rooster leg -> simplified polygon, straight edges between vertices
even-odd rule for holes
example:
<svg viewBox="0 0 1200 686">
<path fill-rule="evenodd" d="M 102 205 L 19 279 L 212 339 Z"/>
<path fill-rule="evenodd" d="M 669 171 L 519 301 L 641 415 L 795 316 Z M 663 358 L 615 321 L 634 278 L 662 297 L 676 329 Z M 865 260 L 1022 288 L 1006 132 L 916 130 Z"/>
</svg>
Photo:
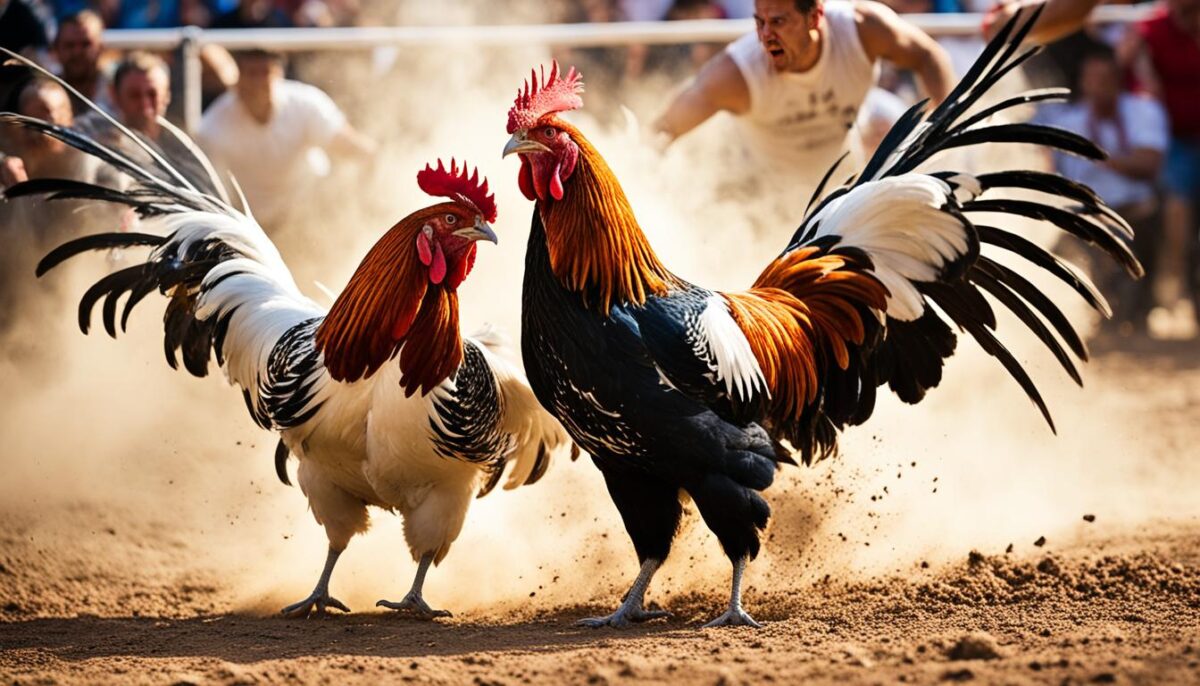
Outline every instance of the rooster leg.
<svg viewBox="0 0 1200 686">
<path fill-rule="evenodd" d="M 325 615 L 327 606 L 349 613 L 350 609 L 337 599 L 330 596 L 328 590 L 329 581 L 335 565 L 342 551 L 335 549 L 331 547 L 328 552 L 326 563 L 318 582 L 311 595 L 307 598 L 297 603 L 285 607 L 280 613 L 289 618 L 305 618 L 311 616 L 321 617 Z"/>
<path fill-rule="evenodd" d="M 389 608 L 394 610 L 409 611 L 420 618 L 429 620 L 439 617 L 451 617 L 452 613 L 446 610 L 434 610 L 423 600 L 422 590 L 426 574 L 433 560 L 433 553 L 427 553 L 421 557 L 413 584 L 408 594 L 399 602 L 381 600 L 377 602 L 376 606 Z"/>
<path fill-rule="evenodd" d="M 643 564 L 638 576 L 625 596 L 623 601 L 617 610 L 608 616 L 582 619 L 578 621 L 576 625 L 597 628 L 608 626 L 616 628 L 627 628 L 632 623 L 661 618 L 670 617 L 670 612 L 658 610 L 644 610 L 643 605 L 645 592 L 651 580 L 662 563 L 658 560 L 647 558 Z"/>
<path fill-rule="evenodd" d="M 747 613 L 743 609 L 741 605 L 741 586 L 742 578 L 747 562 L 747 557 L 740 557 L 733 565 L 732 587 L 729 608 L 724 614 L 704 625 L 704 628 L 723 626 L 748 626 L 761 629 L 761 625 L 757 622 Z"/>
</svg>

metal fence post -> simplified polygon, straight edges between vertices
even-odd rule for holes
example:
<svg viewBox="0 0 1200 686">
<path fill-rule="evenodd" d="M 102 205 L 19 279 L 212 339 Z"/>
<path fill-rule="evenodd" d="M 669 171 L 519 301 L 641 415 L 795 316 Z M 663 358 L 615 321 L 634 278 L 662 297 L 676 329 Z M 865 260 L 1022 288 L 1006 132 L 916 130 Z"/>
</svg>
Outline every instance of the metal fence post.
<svg viewBox="0 0 1200 686">
<path fill-rule="evenodd" d="M 194 25 L 183 28 L 179 49 L 182 66 L 183 122 L 185 131 L 190 135 L 194 136 L 200 122 L 202 106 L 202 67 L 200 58 L 202 30 Z"/>
</svg>

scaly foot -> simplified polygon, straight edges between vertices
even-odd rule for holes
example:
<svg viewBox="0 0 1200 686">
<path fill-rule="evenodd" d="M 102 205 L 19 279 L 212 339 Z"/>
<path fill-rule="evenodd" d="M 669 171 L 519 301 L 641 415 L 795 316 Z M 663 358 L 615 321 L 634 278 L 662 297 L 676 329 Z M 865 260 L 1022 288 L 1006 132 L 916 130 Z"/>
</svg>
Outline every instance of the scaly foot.
<svg viewBox="0 0 1200 686">
<path fill-rule="evenodd" d="M 304 600 L 281 609 L 281 614 L 289 618 L 323 617 L 327 615 L 327 608 L 334 608 L 348 613 L 352 610 L 338 600 L 325 593 L 315 592 Z"/>
<path fill-rule="evenodd" d="M 762 628 L 762 625 L 756 621 L 740 607 L 730 608 L 730 609 L 719 617 L 703 625 L 703 628 L 730 626 L 749 626 L 755 628 Z"/>
<path fill-rule="evenodd" d="M 410 592 L 399 602 L 381 600 L 376 603 L 376 607 L 384 607 L 399 611 L 409 612 L 421 619 L 430 620 L 440 617 L 452 617 L 452 613 L 446 610 L 436 610 L 431 608 L 420 595 Z"/>
<path fill-rule="evenodd" d="M 626 608 L 623 604 L 618 610 L 608 616 L 581 619 L 576 622 L 576 626 L 584 626 L 592 628 L 610 627 L 622 629 L 630 627 L 634 623 L 640 623 L 656 619 L 671 617 L 671 613 L 661 610 L 645 610 L 641 608 Z"/>
</svg>

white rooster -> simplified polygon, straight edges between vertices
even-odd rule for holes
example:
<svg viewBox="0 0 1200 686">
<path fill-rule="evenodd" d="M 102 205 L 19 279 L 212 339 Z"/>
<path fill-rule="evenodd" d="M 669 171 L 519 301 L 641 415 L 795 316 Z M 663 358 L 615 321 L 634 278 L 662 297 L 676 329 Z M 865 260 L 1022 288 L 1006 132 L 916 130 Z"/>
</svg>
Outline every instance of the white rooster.
<svg viewBox="0 0 1200 686">
<path fill-rule="evenodd" d="M 429 566 L 442 560 L 461 531 L 471 499 L 493 490 L 508 463 L 513 463 L 505 487 L 535 483 L 546 471 L 553 452 L 570 444 L 564 430 L 537 403 L 522 372 L 500 354 L 498 337 L 487 331 L 473 338 L 460 335 L 457 289 L 472 269 L 478 240 L 494 241 L 495 204 L 486 181 L 456 165 L 427 167 L 416 176 L 421 190 L 450 200 L 417 211 L 396 223 L 372 248 L 328 312 L 301 293 L 280 254 L 255 221 L 217 197 L 203 193 L 130 132 L 122 130 L 155 161 L 148 169 L 76 132 L 8 112 L 0 120 L 38 130 L 114 165 L 135 181 L 125 192 L 68 180 L 38 179 L 11 187 L 4 194 L 127 204 L 141 219 L 140 231 L 97 234 L 73 240 L 50 252 L 37 267 L 39 276 L 71 257 L 88 251 L 148 246 L 145 261 L 107 275 L 85 292 L 79 307 L 79 326 L 87 334 L 93 307 L 102 300 L 103 326 L 116 337 L 118 301 L 128 293 L 119 322 L 123 330 L 133 306 L 156 289 L 169 298 L 164 319 L 166 360 L 176 368 L 178 352 L 188 372 L 205 377 L 212 353 L 230 382 L 240 387 L 256 423 L 281 434 L 275 469 L 286 484 L 288 452 L 299 459 L 298 480 L 316 519 L 326 530 L 330 550 L 313 594 L 283 609 L 285 616 L 301 617 L 347 607 L 328 592 L 334 564 L 353 536 L 368 529 L 368 505 L 395 511 L 403 517 L 405 538 L 419 568 L 410 592 L 399 602 L 381 601 L 377 604 L 428 618 L 450 615 L 425 603 L 421 590 Z"/>
</svg>

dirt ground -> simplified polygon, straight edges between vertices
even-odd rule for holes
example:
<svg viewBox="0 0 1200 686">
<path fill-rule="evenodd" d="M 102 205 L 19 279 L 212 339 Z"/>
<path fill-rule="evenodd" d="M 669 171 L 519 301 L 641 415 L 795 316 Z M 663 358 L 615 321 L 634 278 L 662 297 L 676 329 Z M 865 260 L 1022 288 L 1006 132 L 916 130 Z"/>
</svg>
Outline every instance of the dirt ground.
<svg viewBox="0 0 1200 686">
<path fill-rule="evenodd" d="M 163 501 L 99 497 L 82 488 L 55 497 L 6 495 L 0 507 L 0 680 L 13 684 L 100 683 L 195 684 L 329 683 L 772 683 L 932 683 L 966 681 L 1003 684 L 1200 683 L 1200 521 L 1193 511 L 1113 522 L 1103 512 L 1077 511 L 1072 535 L 1016 542 L 1009 553 L 981 535 L 979 552 L 959 543 L 932 565 L 916 557 L 883 574 L 789 575 L 789 556 L 776 557 L 765 576 L 751 577 L 745 605 L 765 626 L 762 630 L 698 628 L 724 605 L 726 576 L 719 573 L 698 588 L 667 594 L 652 587 L 650 596 L 675 616 L 625 631 L 576 628 L 574 619 L 610 610 L 633 570 L 626 550 L 616 579 L 573 602 L 558 594 L 460 611 L 451 619 L 429 624 L 371 610 L 319 620 L 284 620 L 269 611 L 305 585 L 301 580 L 265 602 L 250 600 L 231 569 L 229 546 Z M 1195 343 L 1135 339 L 1095 345 L 1095 363 L 1088 366 L 1089 390 L 1135 427 L 1146 427 L 1139 460 L 1150 470 L 1195 474 L 1179 467 L 1200 458 L 1200 354 Z M 790 545 L 783 529 L 767 545 L 777 550 Z M 1196 495 L 1196 481 L 1181 476 L 1177 488 Z M 506 569 L 480 569 L 476 573 L 505 575 Z M 297 511 L 297 529 L 312 527 Z M 193 496 L 174 495 L 180 507 Z M 444 586 L 434 595 L 452 600 Z"/>
</svg>

